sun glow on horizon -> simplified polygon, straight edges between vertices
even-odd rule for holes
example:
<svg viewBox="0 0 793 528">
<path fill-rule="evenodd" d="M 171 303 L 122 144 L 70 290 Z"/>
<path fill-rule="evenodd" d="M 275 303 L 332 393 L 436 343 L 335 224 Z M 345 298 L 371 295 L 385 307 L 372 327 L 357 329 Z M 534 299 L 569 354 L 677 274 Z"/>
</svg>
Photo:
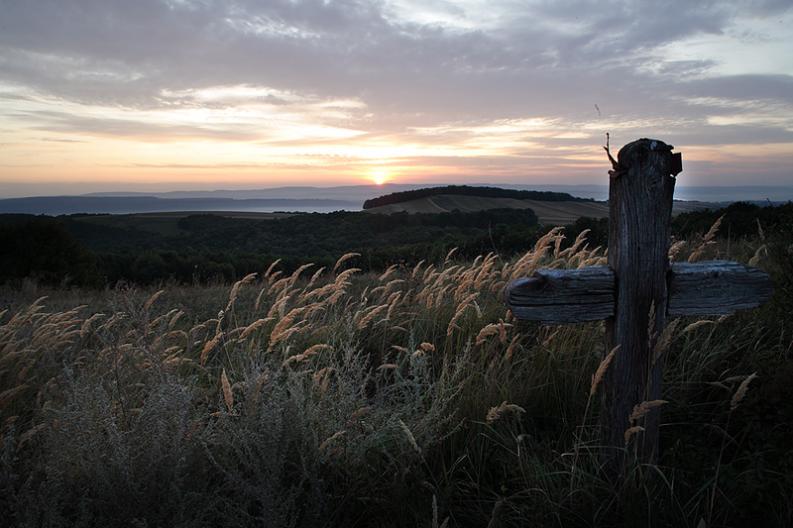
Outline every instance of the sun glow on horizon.
<svg viewBox="0 0 793 528">
<path fill-rule="evenodd" d="M 387 169 L 383 168 L 374 168 L 369 171 L 369 179 L 375 184 L 379 186 L 384 184 L 392 179 L 392 175 Z"/>
</svg>

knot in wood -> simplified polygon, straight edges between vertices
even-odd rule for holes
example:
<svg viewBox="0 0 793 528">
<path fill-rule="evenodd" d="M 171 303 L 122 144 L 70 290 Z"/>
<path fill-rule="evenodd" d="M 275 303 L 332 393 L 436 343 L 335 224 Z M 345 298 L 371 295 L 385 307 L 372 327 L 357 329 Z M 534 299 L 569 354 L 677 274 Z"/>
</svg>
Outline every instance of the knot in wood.
<svg viewBox="0 0 793 528">
<path fill-rule="evenodd" d="M 526 279 L 524 286 L 528 289 L 534 291 L 540 291 L 546 287 L 548 283 L 547 278 L 543 274 L 539 272 L 535 272 L 532 276 Z"/>
</svg>

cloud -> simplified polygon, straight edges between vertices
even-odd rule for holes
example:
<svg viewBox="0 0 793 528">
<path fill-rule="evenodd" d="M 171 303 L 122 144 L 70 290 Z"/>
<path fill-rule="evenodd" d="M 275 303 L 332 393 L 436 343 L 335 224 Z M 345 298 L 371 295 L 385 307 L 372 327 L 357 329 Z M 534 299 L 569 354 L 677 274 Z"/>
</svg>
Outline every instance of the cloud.
<svg viewBox="0 0 793 528">
<path fill-rule="evenodd" d="M 62 140 L 79 140 L 84 136 L 146 141 L 207 141 L 257 143 L 275 153 L 273 163 L 281 163 L 284 156 L 332 156 L 350 161 L 382 159 L 432 165 L 428 160 L 482 157 L 517 175 L 526 170 L 525 159 L 548 155 L 562 166 L 576 149 L 598 147 L 606 130 L 625 141 L 645 133 L 692 145 L 772 142 L 792 143 L 790 115 L 793 108 L 793 67 L 779 50 L 793 51 L 776 26 L 793 22 L 790 4 L 785 1 L 691 2 L 686 0 L 663 2 L 558 0 L 516 1 L 318 0 L 235 0 L 40 0 L 36 2 L 3 1 L 0 26 L 0 128 L 67 135 Z M 779 69 L 745 74 L 727 74 L 720 70 L 733 48 L 779 53 Z M 695 40 L 698 57 L 680 52 Z"/>
<path fill-rule="evenodd" d="M 693 96 L 731 99 L 736 100 L 756 100 L 761 99 L 785 102 L 793 105 L 793 75 L 774 74 L 764 75 L 750 74 L 752 75 L 732 75 L 698 79 L 681 82 L 678 87 L 679 92 Z"/>
</svg>

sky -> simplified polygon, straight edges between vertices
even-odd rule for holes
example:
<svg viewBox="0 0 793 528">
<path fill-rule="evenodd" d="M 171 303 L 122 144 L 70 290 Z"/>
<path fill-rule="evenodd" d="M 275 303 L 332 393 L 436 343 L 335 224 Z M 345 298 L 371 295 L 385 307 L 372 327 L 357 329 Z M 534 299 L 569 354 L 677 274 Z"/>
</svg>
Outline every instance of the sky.
<svg viewBox="0 0 793 528">
<path fill-rule="evenodd" d="M 0 0 L 0 197 L 126 190 L 254 188 L 288 185 L 337 185 L 374 182 L 425 183 L 606 184 L 608 164 L 602 149 L 608 131 L 613 149 L 642 136 L 664 140 L 683 152 L 684 168 L 677 185 L 793 185 L 793 3 L 789 0 L 718 1 L 416 0 L 134 0 Z"/>
</svg>

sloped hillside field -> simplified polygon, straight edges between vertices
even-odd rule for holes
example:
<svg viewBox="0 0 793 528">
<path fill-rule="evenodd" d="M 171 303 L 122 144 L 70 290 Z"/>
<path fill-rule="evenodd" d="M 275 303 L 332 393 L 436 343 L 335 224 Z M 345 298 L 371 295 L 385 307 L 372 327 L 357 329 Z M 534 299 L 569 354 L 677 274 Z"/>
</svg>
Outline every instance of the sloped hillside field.
<svg viewBox="0 0 793 528">
<path fill-rule="evenodd" d="M 728 317 L 673 321 L 663 353 L 668 355 L 661 434 L 663 453 L 656 466 L 629 463 L 623 486 L 608 480 L 600 470 L 597 428 L 604 338 L 602 323 L 555 327 L 516 323 L 499 297 L 506 283 L 541 266 L 576 267 L 604 262 L 604 252 L 552 229 L 526 254 L 506 261 L 490 253 L 471 260 L 454 255 L 378 273 L 359 271 L 359 256 L 347 253 L 325 269 L 307 265 L 283 274 L 277 261 L 229 286 L 171 286 L 162 290 L 120 289 L 93 291 L 20 291 L 0 318 L 0 424 L 3 432 L 0 465 L 0 519 L 15 526 L 396 526 L 583 526 L 646 525 L 651 518 L 660 526 L 789 526 L 793 519 L 793 461 L 789 452 L 793 423 L 791 343 L 792 273 L 790 239 L 753 237 L 732 243 L 729 257 L 761 266 L 772 274 L 776 289 L 774 300 L 760 309 Z M 711 235 L 676 244 L 677 259 L 722 257 L 728 249 Z"/>
</svg>

